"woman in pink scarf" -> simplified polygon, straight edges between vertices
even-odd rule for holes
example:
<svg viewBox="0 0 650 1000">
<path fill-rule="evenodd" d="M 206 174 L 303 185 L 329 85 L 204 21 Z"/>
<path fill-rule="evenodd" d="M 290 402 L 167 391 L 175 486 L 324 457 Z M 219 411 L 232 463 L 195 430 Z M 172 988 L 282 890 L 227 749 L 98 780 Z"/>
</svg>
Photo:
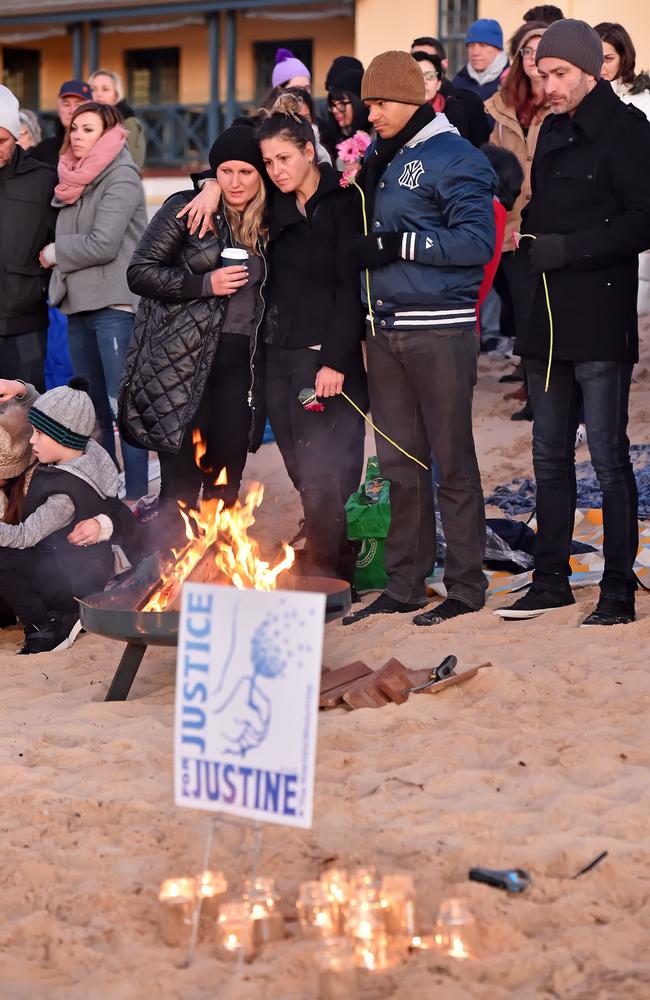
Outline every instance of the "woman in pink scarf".
<svg viewBox="0 0 650 1000">
<path fill-rule="evenodd" d="M 97 439 L 117 463 L 114 428 L 116 400 L 139 299 L 127 288 L 126 268 L 147 224 L 144 194 L 138 171 L 125 145 L 128 135 L 119 112 L 112 106 L 87 101 L 76 109 L 70 121 L 58 165 L 59 182 L 56 187 L 53 203 L 59 209 L 54 242 L 41 250 L 41 265 L 53 268 L 49 294 L 50 302 L 68 316 L 68 336 L 71 360 L 75 372 L 87 377 L 98 420 Z M 148 453 L 121 441 L 127 501 L 136 499 L 148 492 Z"/>
</svg>

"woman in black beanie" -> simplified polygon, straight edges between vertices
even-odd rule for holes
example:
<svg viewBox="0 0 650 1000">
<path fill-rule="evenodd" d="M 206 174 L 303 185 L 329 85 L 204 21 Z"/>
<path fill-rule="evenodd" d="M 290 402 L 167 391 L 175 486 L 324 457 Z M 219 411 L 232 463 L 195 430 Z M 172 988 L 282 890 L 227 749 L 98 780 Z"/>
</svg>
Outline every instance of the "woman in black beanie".
<svg viewBox="0 0 650 1000">
<path fill-rule="evenodd" d="M 178 213 L 194 196 L 194 191 L 181 191 L 168 199 L 152 220 L 132 258 L 127 274 L 129 286 L 141 298 L 120 392 L 119 407 L 121 428 L 131 442 L 161 453 L 161 504 L 175 513 L 178 499 L 195 508 L 202 488 L 204 497 L 222 497 L 227 506 L 237 498 L 248 450 L 256 450 L 261 442 L 264 424 L 259 387 L 260 339 L 257 332 L 264 312 L 263 290 L 268 272 L 264 252 L 266 242 L 264 165 L 250 124 L 243 118 L 220 135 L 213 145 L 209 156 L 211 169 L 219 184 L 222 196 L 211 221 L 210 232 L 202 239 L 190 232 Z M 227 473 L 227 485 L 214 485 L 222 469 Z M 205 450 L 201 457 L 194 446 L 200 435 Z M 176 515 L 171 523 L 183 527 Z"/>
</svg>

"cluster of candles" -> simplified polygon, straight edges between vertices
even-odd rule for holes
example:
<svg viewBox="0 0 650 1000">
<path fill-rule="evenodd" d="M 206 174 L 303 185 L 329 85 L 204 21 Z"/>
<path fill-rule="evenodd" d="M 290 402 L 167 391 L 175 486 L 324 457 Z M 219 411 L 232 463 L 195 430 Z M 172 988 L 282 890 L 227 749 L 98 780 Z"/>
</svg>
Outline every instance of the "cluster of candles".
<svg viewBox="0 0 650 1000">
<path fill-rule="evenodd" d="M 449 899 L 441 903 L 433 933 L 422 936 L 417 923 L 413 877 L 406 874 L 392 874 L 381 877 L 373 866 L 350 872 L 332 868 L 325 871 L 319 880 L 302 883 L 296 905 L 303 939 L 318 943 L 318 1000 L 352 1000 L 357 996 L 356 977 L 358 968 L 374 972 L 390 968 L 402 961 L 414 949 L 436 949 L 439 953 L 462 959 L 474 957 L 476 945 L 476 925 L 463 900 Z M 200 929 L 204 935 L 216 936 L 217 955 L 223 958 L 250 962 L 264 945 L 284 939 L 285 932 L 279 897 L 272 878 L 260 878 L 245 882 L 243 896 L 236 898 L 227 897 L 228 883 L 220 871 L 205 871 L 198 876 L 169 879 L 162 884 L 159 895 L 163 940 L 170 946 L 188 946 L 192 940 L 200 902 Z"/>
<path fill-rule="evenodd" d="M 465 903 L 457 899 L 444 900 L 440 905 L 433 933 L 422 937 L 417 921 L 415 892 L 413 876 L 405 874 L 391 874 L 381 877 L 373 866 L 350 872 L 338 869 L 325 870 L 320 880 L 301 884 L 297 906 L 303 937 L 321 939 L 322 949 L 319 958 L 319 1000 L 351 1000 L 356 997 L 356 970 L 360 968 L 373 972 L 389 969 L 405 959 L 409 952 L 434 948 L 442 954 L 461 959 L 472 958 L 476 949 L 476 927 L 474 919 Z"/>
</svg>

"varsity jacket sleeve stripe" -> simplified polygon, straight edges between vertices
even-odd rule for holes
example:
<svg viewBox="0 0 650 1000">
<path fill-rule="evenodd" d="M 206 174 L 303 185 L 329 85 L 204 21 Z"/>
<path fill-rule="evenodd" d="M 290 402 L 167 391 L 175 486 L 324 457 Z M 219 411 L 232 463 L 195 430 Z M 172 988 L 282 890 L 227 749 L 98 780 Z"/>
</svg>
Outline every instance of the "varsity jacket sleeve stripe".
<svg viewBox="0 0 650 1000">
<path fill-rule="evenodd" d="M 401 256 L 403 260 L 434 266 L 481 266 L 487 264 L 492 257 L 496 238 L 495 225 L 492 211 L 487 217 L 485 210 L 486 200 L 491 206 L 494 186 L 494 176 L 486 159 L 485 169 L 476 169 L 476 163 L 463 157 L 449 164 L 437 184 L 444 226 L 431 231 L 406 232 L 401 240 Z"/>
</svg>

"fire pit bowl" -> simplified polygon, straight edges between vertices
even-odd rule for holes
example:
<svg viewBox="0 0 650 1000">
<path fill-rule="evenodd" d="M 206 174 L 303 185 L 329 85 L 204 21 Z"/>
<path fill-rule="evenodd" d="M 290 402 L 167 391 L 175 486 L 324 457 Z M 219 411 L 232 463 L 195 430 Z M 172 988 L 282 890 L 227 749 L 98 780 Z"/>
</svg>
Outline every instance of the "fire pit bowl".
<svg viewBox="0 0 650 1000">
<path fill-rule="evenodd" d="M 126 700 L 148 645 L 173 647 L 177 645 L 179 622 L 179 611 L 145 612 L 137 609 L 142 605 L 151 589 L 151 581 L 144 572 L 132 577 L 126 585 L 89 596 L 79 601 L 81 625 L 86 631 L 127 643 L 106 696 L 106 701 Z M 351 606 L 351 591 L 348 582 L 331 578 L 294 576 L 289 573 L 282 577 L 282 589 L 326 594 L 326 622 L 346 615 Z"/>
</svg>

